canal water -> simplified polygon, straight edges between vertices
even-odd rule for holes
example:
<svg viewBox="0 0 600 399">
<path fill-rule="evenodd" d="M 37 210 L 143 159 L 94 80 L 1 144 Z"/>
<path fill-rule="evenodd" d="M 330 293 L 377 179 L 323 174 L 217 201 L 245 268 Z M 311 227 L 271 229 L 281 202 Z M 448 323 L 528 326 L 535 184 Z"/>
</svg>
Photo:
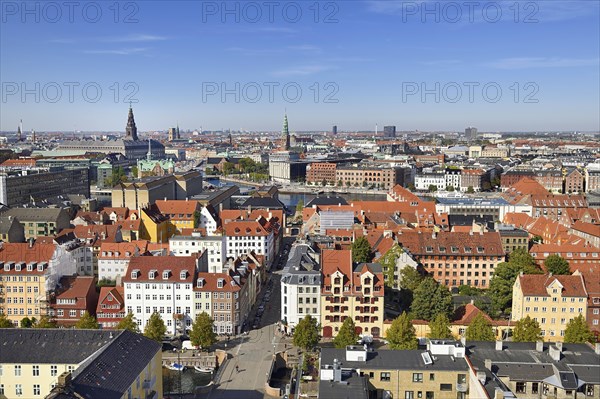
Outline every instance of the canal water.
<svg viewBox="0 0 600 399">
<path fill-rule="evenodd" d="M 209 384 L 212 378 L 212 374 L 198 372 L 191 368 L 187 368 L 182 372 L 174 371 L 163 368 L 163 390 L 164 394 L 172 394 L 169 396 L 177 398 L 175 394 L 184 393 L 193 393 L 196 386 L 205 386 Z M 181 375 L 181 390 L 179 389 L 180 373 Z"/>
<path fill-rule="evenodd" d="M 297 204 L 301 199 L 306 204 L 317 196 L 316 194 L 300 193 L 279 193 L 279 200 L 289 209 L 295 209 Z M 358 201 L 362 200 L 369 201 L 386 201 L 386 194 L 372 194 L 350 193 L 346 194 L 337 194 L 347 200 L 348 202 L 353 201 Z M 229 186 L 234 185 L 250 187 L 257 186 L 250 184 L 243 184 L 224 181 L 222 183 L 225 186 Z M 221 184 L 220 180 L 217 178 L 206 179 L 206 182 L 217 187 Z M 325 193 L 318 196 L 323 197 L 329 195 L 331 196 L 336 195 L 335 193 Z"/>
</svg>

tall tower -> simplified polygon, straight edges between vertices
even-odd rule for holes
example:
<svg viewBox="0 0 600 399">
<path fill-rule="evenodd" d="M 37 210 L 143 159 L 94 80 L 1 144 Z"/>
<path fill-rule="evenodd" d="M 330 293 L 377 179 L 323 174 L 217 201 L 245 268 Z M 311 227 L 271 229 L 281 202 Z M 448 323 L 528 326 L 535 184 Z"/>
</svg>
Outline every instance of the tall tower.
<svg viewBox="0 0 600 399">
<path fill-rule="evenodd" d="M 131 104 L 130 105 L 126 130 L 126 138 L 129 138 L 135 141 L 139 140 L 138 139 L 137 132 L 137 128 L 135 122 Z"/>
<path fill-rule="evenodd" d="M 22 118 L 18 127 L 17 134 L 17 138 L 18 142 L 21 142 L 22 140 Z"/>
<path fill-rule="evenodd" d="M 150 161 L 152 160 L 151 143 L 151 139 L 149 138 L 148 138 L 148 147 L 147 160 Z"/>
<path fill-rule="evenodd" d="M 34 131 L 32 128 L 31 139 L 34 144 L 36 141 L 35 129 Z"/>
<path fill-rule="evenodd" d="M 287 112 L 284 117 L 284 121 L 282 135 L 283 146 L 286 151 L 290 149 L 290 137 L 288 123 Z"/>
<path fill-rule="evenodd" d="M 177 121 L 176 134 L 176 138 L 178 139 L 182 138 L 180 136 L 180 131 L 179 126 Z"/>
</svg>

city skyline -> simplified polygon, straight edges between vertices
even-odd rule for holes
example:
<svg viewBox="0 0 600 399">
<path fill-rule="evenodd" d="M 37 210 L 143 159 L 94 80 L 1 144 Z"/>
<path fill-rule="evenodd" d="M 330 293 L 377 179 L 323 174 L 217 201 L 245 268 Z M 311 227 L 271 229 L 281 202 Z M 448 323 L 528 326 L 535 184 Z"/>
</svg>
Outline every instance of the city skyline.
<svg viewBox="0 0 600 399">
<path fill-rule="evenodd" d="M 41 8 L 37 20 L 21 11 L 3 8 L 0 66 L 2 73 L 0 131 L 15 131 L 22 118 L 25 131 L 124 131 L 123 113 L 132 99 L 140 131 L 162 131 L 178 123 L 183 129 L 279 131 L 286 107 L 292 131 L 324 131 L 337 124 L 343 132 L 373 130 L 375 125 L 396 125 L 400 131 L 463 131 L 466 126 L 477 126 L 483 131 L 600 131 L 598 4 L 583 1 L 529 2 L 483 2 L 472 10 L 451 8 L 434 1 L 400 2 L 363 1 L 359 2 L 281 3 L 281 9 L 250 8 L 235 2 L 180 3 L 168 8 L 154 2 L 122 3 L 118 11 L 98 2 L 102 16 L 97 20 L 75 9 L 72 23 L 66 9 L 54 23 L 52 10 Z"/>
</svg>

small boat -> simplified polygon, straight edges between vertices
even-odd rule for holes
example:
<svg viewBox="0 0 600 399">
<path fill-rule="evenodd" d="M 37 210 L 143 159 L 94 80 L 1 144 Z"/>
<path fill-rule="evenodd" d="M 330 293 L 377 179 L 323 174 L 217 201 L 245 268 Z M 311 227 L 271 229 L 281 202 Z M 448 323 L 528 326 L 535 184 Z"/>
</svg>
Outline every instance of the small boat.
<svg viewBox="0 0 600 399">
<path fill-rule="evenodd" d="M 214 370 L 214 368 L 210 367 L 206 367 L 194 366 L 194 368 L 197 372 L 204 373 L 212 373 Z"/>
<path fill-rule="evenodd" d="M 185 368 L 185 366 L 177 363 L 173 363 L 165 365 L 166 368 L 173 371 L 183 371 Z"/>
</svg>

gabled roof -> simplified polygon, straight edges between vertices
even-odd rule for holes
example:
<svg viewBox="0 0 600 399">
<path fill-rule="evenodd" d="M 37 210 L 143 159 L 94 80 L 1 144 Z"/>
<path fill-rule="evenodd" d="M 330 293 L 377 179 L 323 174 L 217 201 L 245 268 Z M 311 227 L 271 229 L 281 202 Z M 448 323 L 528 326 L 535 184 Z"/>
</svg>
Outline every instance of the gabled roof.
<svg viewBox="0 0 600 399">
<path fill-rule="evenodd" d="M 193 219 L 193 215 L 195 211 L 200 209 L 199 202 L 192 200 L 193 201 L 185 200 L 156 200 L 155 203 L 160 213 L 167 215 L 174 215 L 174 217 L 179 217 L 179 215 L 183 215 L 183 217 L 187 217 L 189 214 Z"/>
<path fill-rule="evenodd" d="M 44 244 L 35 242 L 31 247 L 29 243 L 4 243 L 0 248 L 0 262 L 23 262 L 27 263 L 34 262 L 38 263 L 43 262 L 50 262 L 55 252 L 56 248 L 56 244 Z M 3 268 L 0 268 L 0 273 L 3 273 Z M 10 272 L 15 272 L 14 267 Z"/>
<path fill-rule="evenodd" d="M 193 282 L 196 268 L 196 257 L 192 256 L 174 257 L 176 256 L 144 256 L 142 257 L 132 257 L 129 263 L 126 274 L 123 277 L 123 282 L 143 282 L 166 283 L 189 283 Z M 155 271 L 156 273 L 154 280 L 149 278 L 149 271 Z M 170 271 L 169 275 L 167 279 L 163 279 L 163 271 Z M 180 279 L 180 274 L 183 270 L 187 273 L 185 279 Z M 136 279 L 132 278 L 132 271 L 139 271 Z"/>
</svg>

